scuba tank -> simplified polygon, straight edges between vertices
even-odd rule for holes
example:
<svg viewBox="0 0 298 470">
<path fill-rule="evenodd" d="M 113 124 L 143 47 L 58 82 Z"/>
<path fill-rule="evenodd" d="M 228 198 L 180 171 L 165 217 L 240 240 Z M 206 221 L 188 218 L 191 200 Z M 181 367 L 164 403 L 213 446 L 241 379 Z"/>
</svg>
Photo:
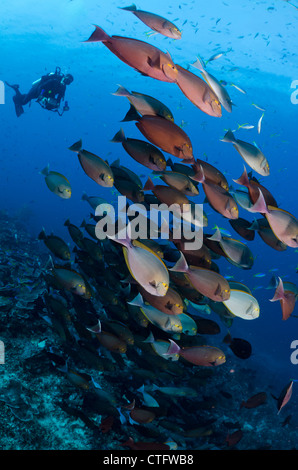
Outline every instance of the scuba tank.
<svg viewBox="0 0 298 470">
<path fill-rule="evenodd" d="M 38 79 L 32 83 L 32 87 L 33 86 L 39 83 L 40 83 L 41 79 L 45 77 L 49 77 L 54 75 L 58 75 L 62 77 L 65 76 L 61 73 L 61 69 L 60 67 L 56 67 L 56 68 L 55 72 L 52 72 L 46 75 L 45 76 Z"/>
</svg>

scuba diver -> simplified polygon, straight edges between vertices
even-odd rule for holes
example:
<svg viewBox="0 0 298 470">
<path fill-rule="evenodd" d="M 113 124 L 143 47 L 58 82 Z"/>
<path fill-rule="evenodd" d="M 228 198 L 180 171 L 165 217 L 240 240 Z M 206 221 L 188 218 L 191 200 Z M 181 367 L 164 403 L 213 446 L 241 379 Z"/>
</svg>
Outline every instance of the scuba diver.
<svg viewBox="0 0 298 470">
<path fill-rule="evenodd" d="M 45 109 L 55 112 L 57 112 L 61 117 L 64 112 L 69 110 L 68 103 L 66 100 L 62 111 L 59 110 L 61 100 L 64 100 L 66 86 L 72 83 L 74 77 L 70 74 L 62 75 L 60 67 L 56 67 L 55 74 L 53 72 L 43 76 L 32 84 L 32 87 L 27 94 L 21 94 L 19 90 L 19 85 L 11 85 L 6 82 L 8 86 L 14 89 L 15 93 L 13 100 L 15 105 L 15 109 L 17 117 L 24 113 L 23 106 L 30 103 L 33 98 Z"/>
</svg>

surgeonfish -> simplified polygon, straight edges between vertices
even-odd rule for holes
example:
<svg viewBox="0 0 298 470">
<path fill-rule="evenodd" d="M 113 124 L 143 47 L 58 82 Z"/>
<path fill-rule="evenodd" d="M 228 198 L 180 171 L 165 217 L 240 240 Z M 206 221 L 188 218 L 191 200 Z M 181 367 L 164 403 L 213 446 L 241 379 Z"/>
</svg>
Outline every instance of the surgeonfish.
<svg viewBox="0 0 298 470">
<path fill-rule="evenodd" d="M 112 238 L 114 241 L 123 245 L 123 252 L 127 266 L 133 278 L 146 290 L 153 295 L 164 296 L 167 292 L 169 285 L 169 274 L 165 265 L 159 257 L 154 252 L 144 245 L 143 245 L 135 240 L 130 240 L 130 225 L 128 225 L 126 238 Z"/>
<path fill-rule="evenodd" d="M 176 82 L 178 73 L 178 71 L 169 53 L 165 53 L 154 46 L 150 44 L 136 39 L 118 36 L 109 36 L 103 29 L 96 25 L 95 26 L 95 30 L 85 42 L 101 42 L 122 61 L 131 67 L 137 70 L 144 75 L 166 82 Z"/>
<path fill-rule="evenodd" d="M 269 164 L 265 156 L 258 147 L 252 144 L 246 142 L 239 139 L 236 139 L 232 131 L 229 129 L 221 141 L 225 142 L 232 143 L 234 147 L 239 153 L 244 160 L 252 169 L 258 173 L 263 176 L 268 176 L 270 173 Z"/>
<path fill-rule="evenodd" d="M 148 95 L 137 92 L 134 91 L 130 92 L 125 88 L 123 86 L 119 85 L 118 89 L 112 95 L 118 96 L 122 96 L 126 97 L 132 105 L 133 105 L 140 115 L 156 115 L 164 118 L 174 122 L 174 118 L 172 112 L 168 107 L 158 100 Z"/>
<path fill-rule="evenodd" d="M 229 219 L 237 219 L 239 216 L 239 210 L 236 202 L 232 195 L 227 191 L 220 186 L 211 182 L 206 179 L 202 165 L 200 165 L 200 172 L 196 172 L 196 181 L 201 182 L 205 193 L 209 203 L 214 210 L 218 212 L 225 217 Z"/>
<path fill-rule="evenodd" d="M 289 318 L 293 311 L 295 307 L 296 299 L 295 293 L 286 289 L 284 286 L 282 279 L 278 277 L 279 282 L 276 288 L 274 296 L 270 301 L 273 302 L 279 300 L 281 305 L 282 313 L 282 318 L 283 320 L 287 320 Z"/>
<path fill-rule="evenodd" d="M 200 292 L 203 295 L 214 301 L 222 302 L 229 299 L 230 295 L 230 287 L 228 281 L 222 276 L 216 272 L 208 269 L 197 267 L 189 267 L 182 252 L 180 252 L 181 254 L 180 258 L 177 262 L 173 267 L 168 270 L 176 272 L 174 271 L 185 273 L 189 279 L 194 288 Z"/>
<path fill-rule="evenodd" d="M 251 269 L 255 260 L 251 251 L 246 244 L 243 243 L 230 237 L 222 236 L 221 232 L 217 226 L 216 232 L 209 239 L 213 240 L 218 242 L 224 251 L 226 255 L 228 260 L 233 264 L 244 269 Z"/>
<path fill-rule="evenodd" d="M 230 295 L 229 299 L 223 302 L 225 306 L 234 316 L 247 320 L 251 320 L 259 318 L 260 309 L 259 304 L 256 298 L 247 292 L 240 290 L 234 289 L 230 289 Z"/>
<path fill-rule="evenodd" d="M 169 315 L 162 312 L 158 310 L 150 305 L 145 304 L 142 297 L 140 293 L 135 297 L 136 298 L 129 302 L 129 305 L 138 306 L 146 317 L 151 323 L 164 331 L 172 334 L 175 333 L 182 333 L 183 327 L 180 318 L 182 314 L 178 315 Z"/>
<path fill-rule="evenodd" d="M 225 87 L 212 75 L 207 71 L 202 61 L 198 58 L 195 63 L 191 64 L 191 65 L 199 70 L 210 87 L 218 98 L 218 99 L 227 112 L 232 113 L 232 102 L 230 97 Z"/>
<path fill-rule="evenodd" d="M 81 165 L 85 173 L 98 184 L 105 187 L 112 187 L 114 183 L 114 178 L 113 173 L 108 163 L 96 155 L 86 150 L 82 149 L 82 140 L 80 140 L 73 145 L 68 149 L 77 153 Z"/>
<path fill-rule="evenodd" d="M 112 142 L 120 142 L 128 154 L 136 161 L 152 170 L 159 171 L 165 170 L 166 166 L 166 161 L 164 156 L 160 150 L 156 147 L 148 142 L 137 139 L 129 138 L 126 137 L 122 128 L 115 135 L 112 140 Z"/>
<path fill-rule="evenodd" d="M 70 183 L 66 177 L 60 173 L 53 171 L 49 171 L 49 164 L 39 173 L 45 176 L 45 181 L 50 191 L 57 195 L 63 199 L 70 199 L 72 191 Z"/>
<path fill-rule="evenodd" d="M 50 235 L 46 235 L 45 230 L 43 229 L 38 236 L 38 240 L 43 240 L 48 249 L 56 256 L 65 261 L 69 260 L 70 258 L 70 250 L 68 245 L 59 237 L 52 234 Z"/>
<path fill-rule="evenodd" d="M 290 213 L 282 209 L 275 207 L 267 206 L 266 202 L 261 190 L 259 188 L 259 197 L 255 204 L 250 208 L 250 212 L 258 212 L 264 214 L 272 230 L 277 238 L 286 245 L 293 248 L 298 248 L 298 222 L 297 218 Z"/>
<path fill-rule="evenodd" d="M 176 64 L 176 67 L 178 71 L 177 80 L 177 84 L 183 93 L 195 106 L 208 115 L 216 117 L 221 117 L 222 115 L 221 105 L 219 100 L 217 96 L 210 85 L 199 77 L 188 70 Z"/>
<path fill-rule="evenodd" d="M 133 105 L 131 105 L 130 109 L 126 115 L 124 120 L 137 121 L 136 126 L 140 131 L 151 143 L 164 151 L 181 159 L 183 159 L 183 162 L 192 163 L 194 162 L 192 143 L 186 132 L 173 122 L 159 116 L 149 115 L 140 116 Z"/>
<path fill-rule="evenodd" d="M 120 9 L 125 10 L 131 12 L 145 24 L 149 27 L 154 31 L 172 39 L 181 39 L 181 32 L 173 23 L 161 16 L 147 11 L 141 10 L 136 8 L 135 3 L 130 6 L 126 7 L 119 7 Z"/>
<path fill-rule="evenodd" d="M 226 359 L 225 354 L 219 348 L 207 345 L 201 346 L 196 346 L 181 348 L 172 340 L 170 340 L 171 346 L 167 354 L 178 353 L 182 358 L 191 363 L 195 365 L 208 367 L 217 366 L 225 363 Z"/>
</svg>

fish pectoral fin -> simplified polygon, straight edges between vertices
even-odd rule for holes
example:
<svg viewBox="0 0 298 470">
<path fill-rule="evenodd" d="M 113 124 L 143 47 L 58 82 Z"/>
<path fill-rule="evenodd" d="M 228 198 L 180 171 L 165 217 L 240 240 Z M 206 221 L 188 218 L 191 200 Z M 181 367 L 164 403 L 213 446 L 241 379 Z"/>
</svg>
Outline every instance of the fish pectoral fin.
<svg viewBox="0 0 298 470">
<path fill-rule="evenodd" d="M 175 146 L 174 145 L 174 149 L 178 151 L 179 153 L 178 158 L 180 158 L 184 157 L 183 150 L 181 147 Z"/>
<path fill-rule="evenodd" d="M 152 57 L 150 57 L 148 56 L 147 62 L 150 67 L 159 69 L 161 68 L 160 55 L 158 52 L 157 54 Z"/>
<path fill-rule="evenodd" d="M 206 86 L 206 90 L 203 96 L 203 102 L 205 103 L 209 103 L 210 101 L 210 95 L 209 90 Z"/>
<path fill-rule="evenodd" d="M 214 293 L 215 296 L 216 294 L 216 296 L 221 294 L 221 287 L 219 283 L 218 283 L 217 287 Z"/>
</svg>

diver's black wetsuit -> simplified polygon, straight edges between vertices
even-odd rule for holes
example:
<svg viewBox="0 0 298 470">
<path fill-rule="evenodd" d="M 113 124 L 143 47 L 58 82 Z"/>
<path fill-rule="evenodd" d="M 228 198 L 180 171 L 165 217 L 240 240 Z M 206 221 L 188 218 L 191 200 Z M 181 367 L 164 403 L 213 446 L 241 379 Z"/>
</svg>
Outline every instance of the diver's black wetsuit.
<svg viewBox="0 0 298 470">
<path fill-rule="evenodd" d="M 65 84 L 65 76 L 57 68 L 55 73 L 49 74 L 41 77 L 41 79 L 34 83 L 32 87 L 27 94 L 21 94 L 18 85 L 7 85 L 14 89 L 16 94 L 13 98 L 15 106 L 16 113 L 18 117 L 24 113 L 23 106 L 29 103 L 33 98 L 43 107 L 48 110 L 55 111 L 61 114 L 58 109 L 60 105 L 61 100 L 64 100 L 67 82 Z M 68 109 L 67 102 L 64 111 Z"/>
</svg>

